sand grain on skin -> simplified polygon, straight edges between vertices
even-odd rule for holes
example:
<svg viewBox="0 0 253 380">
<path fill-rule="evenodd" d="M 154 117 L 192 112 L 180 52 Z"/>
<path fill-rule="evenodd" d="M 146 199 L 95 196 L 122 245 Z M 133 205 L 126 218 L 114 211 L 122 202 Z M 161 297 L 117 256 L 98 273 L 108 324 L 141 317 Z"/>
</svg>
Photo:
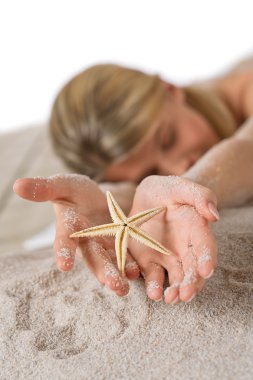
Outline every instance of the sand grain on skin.
<svg viewBox="0 0 253 380">
<path fill-rule="evenodd" d="M 109 289 L 98 282 L 95 277 L 85 266 L 82 260 L 78 260 L 74 268 L 69 272 L 61 272 L 56 268 L 52 249 L 27 253 L 23 252 L 2 254 L 0 265 L 0 365 L 1 379 L 20 379 L 20 367 L 24 378 L 31 379 L 36 378 L 47 379 L 49 373 L 59 374 L 60 379 L 109 379 L 114 378 L 127 379 L 136 377 L 146 379 L 169 378 L 177 380 L 186 378 L 216 379 L 251 379 L 253 375 L 252 355 L 253 305 L 253 207 L 227 210 L 221 213 L 221 220 L 213 226 L 219 247 L 218 264 L 213 276 L 209 279 L 201 293 L 195 297 L 194 302 L 171 305 L 162 302 L 154 302 L 147 297 L 143 278 L 129 282 L 130 290 L 126 297 L 118 297 Z M 208 253 L 203 246 L 204 257 L 208 257 Z"/>
</svg>

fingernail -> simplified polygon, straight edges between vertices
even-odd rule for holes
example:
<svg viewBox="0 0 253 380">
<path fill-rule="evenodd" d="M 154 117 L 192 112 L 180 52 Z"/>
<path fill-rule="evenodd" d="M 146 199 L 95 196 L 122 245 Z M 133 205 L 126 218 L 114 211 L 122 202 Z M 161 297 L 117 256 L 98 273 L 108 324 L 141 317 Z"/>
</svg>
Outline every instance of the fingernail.
<svg viewBox="0 0 253 380">
<path fill-rule="evenodd" d="M 212 215 L 218 220 L 220 219 L 219 213 L 216 207 L 213 202 L 209 202 L 208 204 L 208 208 Z"/>
<path fill-rule="evenodd" d="M 206 279 L 207 279 L 211 277 L 214 271 L 214 269 L 212 270 L 211 271 L 207 276 L 202 276 Z"/>
<path fill-rule="evenodd" d="M 188 302 L 187 303 L 191 301 L 196 295 L 196 293 L 194 293 L 191 298 L 184 302 Z"/>
<path fill-rule="evenodd" d="M 15 188 L 17 184 L 17 182 L 19 179 L 20 178 L 16 179 L 14 183 L 13 182 L 13 187 L 12 187 L 14 192 L 15 192 Z"/>
<path fill-rule="evenodd" d="M 163 300 L 163 296 L 162 294 L 161 298 L 156 300 L 156 299 L 153 301 L 158 302 L 162 300 Z"/>
<path fill-rule="evenodd" d="M 166 297 L 167 293 L 169 293 L 172 289 L 177 288 L 179 287 L 179 283 L 177 282 L 173 284 L 165 289 L 164 293 L 164 297 Z"/>
<path fill-rule="evenodd" d="M 116 289 L 118 289 L 120 286 L 120 282 L 118 281 L 116 281 L 115 284 L 114 284 Z"/>
</svg>

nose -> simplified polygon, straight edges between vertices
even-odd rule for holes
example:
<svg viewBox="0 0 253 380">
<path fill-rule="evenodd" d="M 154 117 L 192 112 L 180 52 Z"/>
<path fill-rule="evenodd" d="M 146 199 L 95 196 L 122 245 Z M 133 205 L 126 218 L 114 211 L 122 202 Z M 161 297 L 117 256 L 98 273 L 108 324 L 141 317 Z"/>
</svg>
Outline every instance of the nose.
<svg viewBox="0 0 253 380">
<path fill-rule="evenodd" d="M 157 163 L 157 168 L 160 175 L 181 175 L 185 172 L 195 163 L 196 159 L 192 157 L 185 157 L 174 159 L 167 157 L 163 156 L 165 157 L 160 157 L 160 158 Z"/>
</svg>

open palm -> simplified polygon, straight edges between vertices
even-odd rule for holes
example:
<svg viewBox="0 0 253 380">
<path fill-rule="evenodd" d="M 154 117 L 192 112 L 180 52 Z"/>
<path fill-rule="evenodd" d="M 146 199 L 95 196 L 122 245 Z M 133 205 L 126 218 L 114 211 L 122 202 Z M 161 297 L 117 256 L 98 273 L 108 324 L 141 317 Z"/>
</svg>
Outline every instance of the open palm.
<svg viewBox="0 0 253 380">
<path fill-rule="evenodd" d="M 183 301 L 188 301 L 203 288 L 204 280 L 214 268 L 217 262 L 217 245 L 208 222 L 216 220 L 207 207 L 208 202 L 217 203 L 214 194 L 208 189 L 183 178 L 172 176 L 151 176 L 144 179 L 137 188 L 129 216 L 133 215 L 148 208 L 164 206 L 168 209 L 157 215 L 141 226 L 141 229 L 149 234 L 172 252 L 171 256 L 164 255 L 133 240 L 129 241 L 129 249 L 132 255 L 136 260 L 145 278 L 147 293 L 151 299 L 160 300 L 163 293 L 166 270 L 168 274 L 170 287 L 165 293 L 165 301 L 172 304 L 177 298 Z"/>
<path fill-rule="evenodd" d="M 56 232 L 54 244 L 54 251 L 57 264 L 60 270 L 67 271 L 73 269 L 76 251 L 83 258 L 89 268 L 101 283 L 106 285 L 114 291 L 117 295 L 121 296 L 128 293 L 129 287 L 127 279 L 122 277 L 117 268 L 114 241 L 113 237 L 98 237 L 90 239 L 85 238 L 73 239 L 69 237 L 74 232 L 97 225 L 110 222 L 111 218 L 109 213 L 105 194 L 101 190 L 95 182 L 91 180 L 86 176 L 73 174 L 69 175 L 57 175 L 46 178 L 26 178 L 18 179 L 14 185 L 14 191 L 20 196 L 26 199 L 37 202 L 51 201 L 56 215 Z M 134 279 L 139 277 L 139 270 L 138 265 L 128 253 L 126 260 L 126 274 L 129 279 Z"/>
</svg>

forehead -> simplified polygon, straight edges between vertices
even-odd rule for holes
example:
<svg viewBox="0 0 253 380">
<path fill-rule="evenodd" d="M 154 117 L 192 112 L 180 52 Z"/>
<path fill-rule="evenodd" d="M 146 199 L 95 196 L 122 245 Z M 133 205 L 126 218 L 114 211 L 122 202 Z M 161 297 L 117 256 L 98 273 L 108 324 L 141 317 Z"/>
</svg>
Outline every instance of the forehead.
<svg viewBox="0 0 253 380">
<path fill-rule="evenodd" d="M 148 129 L 147 134 L 143 137 L 142 141 L 138 144 L 126 158 L 123 157 L 119 162 L 112 164 L 105 170 L 104 175 L 105 180 L 110 181 L 131 180 L 135 181 L 139 176 L 140 172 L 144 171 L 152 165 L 152 161 L 154 158 L 156 146 L 160 130 L 164 124 L 165 120 L 165 112 L 163 108 L 159 116 L 150 128 Z"/>
<path fill-rule="evenodd" d="M 152 160 L 154 160 L 155 155 L 155 151 L 158 139 L 160 132 L 164 125 L 168 125 L 168 122 L 171 117 L 172 111 L 174 109 L 174 105 L 171 98 L 167 97 L 161 109 L 160 113 L 157 118 L 149 128 L 147 128 L 147 132 L 141 141 L 135 147 L 125 158 L 123 157 L 116 163 L 112 164 L 105 170 L 104 175 L 104 179 L 107 181 L 118 181 L 131 180 L 135 181 L 135 179 L 140 177 L 139 173 L 145 171 L 152 166 Z"/>
<path fill-rule="evenodd" d="M 149 161 L 154 149 L 154 139 L 152 135 L 140 146 L 132 153 L 126 158 L 120 162 L 111 165 L 105 170 L 104 177 L 106 181 L 120 181 L 129 180 L 135 182 L 139 175 L 139 174 L 147 164 L 147 157 Z"/>
</svg>

